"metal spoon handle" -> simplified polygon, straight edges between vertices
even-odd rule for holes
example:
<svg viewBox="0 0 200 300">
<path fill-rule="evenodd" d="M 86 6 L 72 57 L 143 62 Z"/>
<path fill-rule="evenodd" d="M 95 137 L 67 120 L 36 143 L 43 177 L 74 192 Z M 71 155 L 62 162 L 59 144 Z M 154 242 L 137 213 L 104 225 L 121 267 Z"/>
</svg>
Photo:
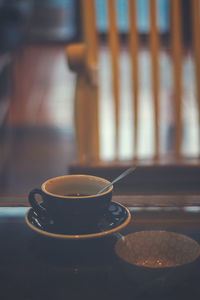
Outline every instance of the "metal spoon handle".
<svg viewBox="0 0 200 300">
<path fill-rule="evenodd" d="M 106 190 L 112 185 L 126 176 L 131 173 L 136 169 L 136 166 L 132 167 L 128 169 L 122 173 L 109 184 L 105 187 L 100 190 L 97 194 L 98 194 L 102 193 Z"/>
</svg>

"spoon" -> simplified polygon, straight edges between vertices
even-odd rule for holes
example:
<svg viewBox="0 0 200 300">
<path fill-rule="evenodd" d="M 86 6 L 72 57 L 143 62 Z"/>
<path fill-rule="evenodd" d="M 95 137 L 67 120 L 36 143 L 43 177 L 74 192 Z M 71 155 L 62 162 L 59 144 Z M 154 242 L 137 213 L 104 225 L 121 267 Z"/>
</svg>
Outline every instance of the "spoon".
<svg viewBox="0 0 200 300">
<path fill-rule="evenodd" d="M 126 176 L 131 173 L 136 169 L 136 166 L 129 168 L 125 171 L 122 173 L 110 183 L 99 191 L 98 193 L 97 191 L 97 194 L 101 194 L 102 193 L 106 190 L 112 185 Z"/>
</svg>

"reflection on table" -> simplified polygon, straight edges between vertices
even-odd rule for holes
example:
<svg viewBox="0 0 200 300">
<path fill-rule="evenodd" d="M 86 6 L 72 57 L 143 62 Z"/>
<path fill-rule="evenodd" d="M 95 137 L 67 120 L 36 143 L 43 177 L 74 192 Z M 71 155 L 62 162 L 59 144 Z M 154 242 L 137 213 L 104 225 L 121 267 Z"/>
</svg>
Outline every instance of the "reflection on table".
<svg viewBox="0 0 200 300">
<path fill-rule="evenodd" d="M 65 297 L 71 299 L 119 299 L 123 298 L 130 299 L 163 299 L 187 299 L 192 295 L 193 299 L 199 299 L 200 294 L 200 290 L 198 282 L 200 261 L 196 260 L 189 278 L 185 281 L 181 281 L 177 280 L 177 284 L 172 288 L 155 289 L 147 288 L 139 284 L 122 268 L 114 249 L 116 243 L 121 237 L 131 233 L 143 230 L 164 230 L 184 234 L 200 243 L 200 208 L 189 207 L 184 209 L 172 208 L 130 208 L 132 219 L 128 226 L 120 231 L 99 239 L 73 240 L 60 240 L 47 238 L 30 229 L 25 222 L 25 214 L 29 208 L 21 207 L 2 207 L 0 210 L 0 236 L 1 240 L 0 255 L 0 271 L 1 295 L 4 295 L 4 299 L 42 299 L 64 299 Z"/>
</svg>

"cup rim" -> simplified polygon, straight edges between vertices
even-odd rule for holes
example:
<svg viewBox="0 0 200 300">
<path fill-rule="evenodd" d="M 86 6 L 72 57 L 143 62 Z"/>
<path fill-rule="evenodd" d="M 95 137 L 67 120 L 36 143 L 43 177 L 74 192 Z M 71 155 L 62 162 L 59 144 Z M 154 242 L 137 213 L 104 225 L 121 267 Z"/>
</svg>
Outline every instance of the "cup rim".
<svg viewBox="0 0 200 300">
<path fill-rule="evenodd" d="M 113 191 L 113 185 L 110 186 L 105 192 L 98 194 L 89 195 L 85 196 L 69 196 L 61 195 L 49 192 L 50 191 L 47 191 L 45 187 L 47 183 L 51 180 L 58 180 L 62 178 L 69 177 L 77 177 L 75 178 L 82 177 L 86 177 L 99 179 L 107 184 L 111 183 L 108 180 L 98 176 L 89 175 L 85 174 L 72 174 L 74 175 L 68 174 L 70 175 L 66 175 L 54 177 L 50 178 L 44 182 L 41 186 L 41 188 L 44 193 L 54 197 L 60 198 L 75 199 L 79 198 L 84 199 L 88 198 L 99 197 L 107 194 Z"/>
</svg>

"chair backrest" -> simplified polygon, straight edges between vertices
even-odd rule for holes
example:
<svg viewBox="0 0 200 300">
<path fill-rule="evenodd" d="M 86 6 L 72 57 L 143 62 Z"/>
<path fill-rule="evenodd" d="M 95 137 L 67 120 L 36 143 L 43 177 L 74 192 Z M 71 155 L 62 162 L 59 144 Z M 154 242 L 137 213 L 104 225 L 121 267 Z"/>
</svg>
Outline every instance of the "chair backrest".
<svg viewBox="0 0 200 300">
<path fill-rule="evenodd" d="M 166 101 L 170 102 L 172 112 L 171 119 L 171 127 L 173 139 L 173 149 L 170 149 L 171 157 L 176 159 L 180 159 L 184 156 L 182 151 L 183 137 L 183 101 L 183 64 L 185 51 L 183 40 L 183 31 L 181 10 L 182 0 L 169 0 L 169 6 L 170 18 L 169 29 L 170 37 L 166 49 L 169 60 L 172 67 L 172 92 L 170 98 Z M 162 117 L 160 113 L 161 106 L 160 95 L 161 90 L 160 57 L 162 50 L 165 48 L 161 42 L 161 33 L 158 24 L 158 9 L 156 0 L 148 0 L 149 10 L 149 30 L 147 47 L 150 59 L 152 103 L 153 111 L 153 123 L 154 153 L 153 158 L 158 160 L 162 157 L 161 150 L 161 126 L 160 125 Z M 132 159 L 138 159 L 138 149 L 140 116 L 139 112 L 140 100 L 140 78 L 142 77 L 140 65 L 140 56 L 142 45 L 137 20 L 137 0 L 127 0 L 128 8 L 128 20 L 129 28 L 127 32 L 127 52 L 129 56 L 130 66 L 130 74 L 131 78 L 132 106 L 133 121 L 132 125 L 133 143 L 133 151 Z M 108 43 L 108 50 L 110 53 L 110 65 L 112 73 L 112 87 L 114 115 L 115 137 L 115 153 L 114 158 L 119 159 L 120 119 L 120 106 L 124 104 L 120 100 L 120 47 L 121 49 L 120 35 L 117 23 L 117 10 L 116 5 L 117 1 L 113 0 L 106 0 L 107 9 L 108 25 L 107 37 Z M 96 78 L 94 74 L 98 69 L 99 59 L 99 36 L 97 30 L 95 4 L 94 0 L 81 1 L 83 27 L 84 29 L 84 41 L 86 44 L 86 58 L 88 71 L 92 76 Z M 191 60 L 194 67 L 194 89 L 197 112 L 198 126 L 196 138 L 199 139 L 200 109 L 200 24 L 200 9 L 198 0 L 191 0 L 191 11 L 192 45 L 189 50 Z M 97 145 L 91 157 L 95 160 L 99 160 L 99 136 L 98 101 L 99 93 L 98 88 L 94 83 L 93 88 L 92 97 L 97 98 L 93 103 L 94 107 L 90 111 L 95 114 L 93 119 L 95 126 L 90 126 L 89 129 L 93 130 L 93 144 Z M 196 154 L 199 155 L 199 147 Z M 190 105 L 190 100 L 187 104 Z M 200 144 L 198 140 L 197 144 Z"/>
</svg>

